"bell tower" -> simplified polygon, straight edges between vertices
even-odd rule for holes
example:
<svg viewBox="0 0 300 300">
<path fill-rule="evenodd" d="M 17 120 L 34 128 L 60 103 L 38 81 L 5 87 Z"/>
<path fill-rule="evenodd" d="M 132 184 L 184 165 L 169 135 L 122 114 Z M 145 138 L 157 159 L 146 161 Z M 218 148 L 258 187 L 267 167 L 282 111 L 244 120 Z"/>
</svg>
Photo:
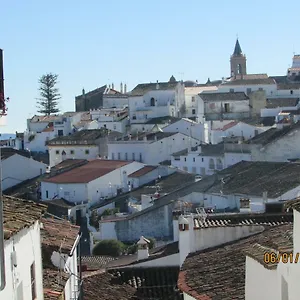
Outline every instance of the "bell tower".
<svg viewBox="0 0 300 300">
<path fill-rule="evenodd" d="M 246 57 L 242 52 L 241 47 L 239 43 L 239 41 L 237 38 L 236 42 L 233 54 L 232 54 L 230 59 L 231 71 L 231 77 L 237 77 L 237 76 L 242 78 L 243 76 L 247 74 L 246 65 Z"/>
</svg>

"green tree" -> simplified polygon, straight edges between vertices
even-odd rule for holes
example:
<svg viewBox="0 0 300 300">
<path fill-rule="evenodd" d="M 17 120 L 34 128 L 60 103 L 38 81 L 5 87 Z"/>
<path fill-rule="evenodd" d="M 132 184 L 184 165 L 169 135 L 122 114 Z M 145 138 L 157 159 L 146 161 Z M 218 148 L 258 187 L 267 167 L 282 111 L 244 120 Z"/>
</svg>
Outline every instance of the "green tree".
<svg viewBox="0 0 300 300">
<path fill-rule="evenodd" d="M 58 100 L 62 98 L 59 92 L 59 89 L 56 87 L 58 82 L 58 75 L 56 74 L 49 73 L 40 77 L 39 82 L 39 88 L 40 98 L 37 99 L 38 105 L 38 112 L 47 115 L 53 114 L 59 112 L 58 105 Z"/>
<path fill-rule="evenodd" d="M 96 255 L 106 255 L 116 257 L 120 255 L 125 248 L 125 245 L 121 242 L 117 240 L 103 240 L 96 244 L 93 250 L 93 254 Z"/>
</svg>

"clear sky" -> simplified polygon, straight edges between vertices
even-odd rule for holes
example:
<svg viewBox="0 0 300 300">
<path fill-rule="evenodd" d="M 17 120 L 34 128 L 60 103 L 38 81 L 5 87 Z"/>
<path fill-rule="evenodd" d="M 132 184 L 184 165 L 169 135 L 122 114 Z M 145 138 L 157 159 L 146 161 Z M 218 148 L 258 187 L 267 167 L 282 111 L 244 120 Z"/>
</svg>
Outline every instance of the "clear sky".
<svg viewBox="0 0 300 300">
<path fill-rule="evenodd" d="M 18 1 L 0 1 L 0 46 L 4 51 L 4 68 L 6 96 L 10 97 L 11 101 L 8 105 L 7 126 L 0 128 L 1 132 L 13 133 L 26 130 L 26 119 L 36 113 L 36 99 L 38 95 L 38 78 L 43 74 L 50 72 L 59 74 L 59 86 L 62 97 L 60 107 L 61 111 L 74 111 L 74 97 L 81 93 L 83 86 L 86 91 L 114 82 L 115 88 L 119 88 L 121 80 L 127 84 L 129 89 L 142 82 L 167 81 L 172 74 L 178 79 L 206 82 L 207 78 L 216 79 L 230 75 L 229 60 L 234 48 L 235 41 L 238 34 L 243 52 L 247 55 L 247 73 L 267 73 L 271 75 L 284 75 L 292 60 L 293 52 L 300 53 L 300 43 L 296 13 L 300 11 L 300 0 L 281 1 L 257 0 L 246 1 L 226 0 L 209 1 L 195 0 L 186 1 L 172 0 L 153 0 L 149 1 L 135 0 L 87 0 L 83 1 L 73 0 L 20 0 Z"/>
</svg>

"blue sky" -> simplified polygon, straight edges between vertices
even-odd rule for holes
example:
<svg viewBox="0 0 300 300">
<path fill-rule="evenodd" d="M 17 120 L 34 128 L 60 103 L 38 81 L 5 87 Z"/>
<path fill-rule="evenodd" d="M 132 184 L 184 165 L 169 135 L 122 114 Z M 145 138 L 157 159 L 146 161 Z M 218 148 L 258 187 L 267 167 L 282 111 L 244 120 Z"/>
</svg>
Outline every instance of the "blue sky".
<svg viewBox="0 0 300 300">
<path fill-rule="evenodd" d="M 28 0 L 24 1 L 1 1 L 0 36 L 0 48 L 4 49 L 5 84 L 6 94 L 11 100 L 8 107 L 7 126 L 0 128 L 1 132 L 25 131 L 26 119 L 36 113 L 36 99 L 38 95 L 38 78 L 43 74 L 50 72 L 59 74 L 59 86 L 62 96 L 60 107 L 62 111 L 74 111 L 74 96 L 80 94 L 83 87 L 88 91 L 103 85 L 114 82 L 115 87 L 119 87 L 121 81 L 127 83 L 129 89 L 142 82 L 167 81 L 172 74 L 178 79 L 206 81 L 208 77 L 215 79 L 230 75 L 229 60 L 233 50 L 237 34 L 243 51 L 247 56 L 247 73 L 267 73 L 271 75 L 284 75 L 292 60 L 293 52 L 300 53 L 300 41 L 297 37 L 297 24 L 294 13 L 300 10 L 300 1 L 292 0 L 284 3 L 277 1 L 259 1 L 227 0 L 211 1 L 191 0 L 186 2 L 177 0 L 154 0 L 150 1 L 132 0 L 88 0 L 84 1 L 72 0 L 55 0 L 50 1 Z"/>
</svg>

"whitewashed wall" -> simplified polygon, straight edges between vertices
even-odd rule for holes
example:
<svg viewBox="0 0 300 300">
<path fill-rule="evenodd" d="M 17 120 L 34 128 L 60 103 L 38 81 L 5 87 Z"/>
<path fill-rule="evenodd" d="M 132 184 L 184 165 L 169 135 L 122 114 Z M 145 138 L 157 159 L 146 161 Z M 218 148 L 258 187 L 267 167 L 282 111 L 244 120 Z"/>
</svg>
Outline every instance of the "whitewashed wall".
<svg viewBox="0 0 300 300">
<path fill-rule="evenodd" d="M 26 180 L 39 176 L 45 173 L 47 165 L 43 163 L 36 161 L 31 158 L 29 158 L 16 154 L 2 161 L 2 186 L 3 190 L 11 187 L 21 183 Z"/>
<path fill-rule="evenodd" d="M 233 88 L 234 92 L 245 92 L 247 95 L 247 89 L 250 88 L 252 92 L 257 91 L 261 89 L 263 89 L 268 97 L 277 94 L 277 86 L 274 82 L 274 84 L 264 85 L 222 85 L 218 86 L 218 92 L 230 92 L 231 88 L 232 90 Z"/>
<path fill-rule="evenodd" d="M 55 138 L 55 131 L 45 131 L 47 132 L 31 133 L 26 133 L 25 131 L 24 138 L 24 148 L 34 152 L 46 152 L 46 151 L 48 148 L 46 144 L 47 141 L 52 139 Z M 30 141 L 27 139 L 32 135 L 34 135 L 34 139 Z"/>
<path fill-rule="evenodd" d="M 140 263 L 135 264 L 131 266 L 132 268 L 147 267 L 162 267 L 179 266 L 179 253 L 178 253 L 171 255 L 156 259 L 154 259 Z"/>
<path fill-rule="evenodd" d="M 36 284 L 37 300 L 43 300 L 42 267 L 40 232 L 40 226 L 37 221 L 33 226 L 22 230 L 9 240 L 5 241 L 5 260 L 6 282 L 6 286 L 4 290 L 0 292 L 0 299 L 6 300 L 15 299 L 32 299 L 31 288 L 31 281 L 30 268 L 33 262 L 35 262 Z M 17 267 L 12 266 L 11 254 L 15 248 L 17 255 Z"/>
</svg>

